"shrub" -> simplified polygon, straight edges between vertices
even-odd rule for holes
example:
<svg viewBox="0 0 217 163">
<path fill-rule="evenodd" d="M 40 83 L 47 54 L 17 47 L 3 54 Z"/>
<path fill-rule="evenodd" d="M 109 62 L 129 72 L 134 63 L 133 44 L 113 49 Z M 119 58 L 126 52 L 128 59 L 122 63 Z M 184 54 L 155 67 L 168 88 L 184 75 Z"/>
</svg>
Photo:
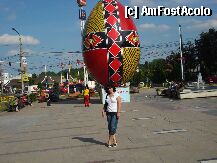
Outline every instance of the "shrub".
<svg viewBox="0 0 217 163">
<path fill-rule="evenodd" d="M 7 111 L 9 106 L 8 102 L 4 102 L 0 103 L 0 112 Z"/>
<path fill-rule="evenodd" d="M 29 97 L 26 98 L 31 98 L 29 99 L 33 102 L 37 101 L 37 94 L 33 94 L 33 93 L 27 96 Z"/>
</svg>

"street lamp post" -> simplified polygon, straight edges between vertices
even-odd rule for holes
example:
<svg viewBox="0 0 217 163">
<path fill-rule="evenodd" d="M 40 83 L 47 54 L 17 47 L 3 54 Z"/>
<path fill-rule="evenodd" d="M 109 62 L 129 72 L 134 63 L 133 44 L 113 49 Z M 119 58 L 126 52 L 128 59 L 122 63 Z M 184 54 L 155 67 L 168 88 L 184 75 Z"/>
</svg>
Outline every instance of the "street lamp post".
<svg viewBox="0 0 217 163">
<path fill-rule="evenodd" d="M 181 25 L 179 25 L 179 29 L 180 41 L 180 56 L 181 60 L 180 58 L 181 62 L 181 76 L 183 82 L 184 80 L 184 72 L 183 63 L 183 59 L 182 46 L 182 38 L 181 29 Z"/>
<path fill-rule="evenodd" d="M 83 32 L 85 24 L 86 18 L 86 12 L 83 8 L 83 6 L 86 6 L 86 0 L 77 0 L 78 5 L 80 9 L 79 10 L 79 16 L 81 27 L 81 37 L 83 37 Z M 88 76 L 88 72 L 85 64 L 85 62 L 83 66 L 84 72 L 84 81 L 85 87 L 88 83 L 88 79 L 89 81 Z M 82 43 L 81 45 L 81 50 L 82 48 Z"/>
<path fill-rule="evenodd" d="M 0 71 L 1 85 L 1 94 L 3 94 L 3 89 L 4 81 L 3 72 L 2 63 L 4 63 L 4 61 L 0 61 Z"/>
<path fill-rule="evenodd" d="M 23 93 L 24 87 L 23 76 L 22 63 L 22 59 L 23 55 L 22 48 L 21 36 L 19 32 L 14 28 L 11 29 L 14 30 L 19 36 L 19 46 L 20 60 L 20 66 L 21 80 L 21 90 Z"/>
</svg>

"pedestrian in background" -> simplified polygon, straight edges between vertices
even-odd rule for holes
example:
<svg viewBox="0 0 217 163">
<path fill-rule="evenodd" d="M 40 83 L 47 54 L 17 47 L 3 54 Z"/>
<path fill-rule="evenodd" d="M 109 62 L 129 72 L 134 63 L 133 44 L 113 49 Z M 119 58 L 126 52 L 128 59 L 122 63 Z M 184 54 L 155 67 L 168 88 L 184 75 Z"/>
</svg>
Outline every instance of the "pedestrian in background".
<svg viewBox="0 0 217 163">
<path fill-rule="evenodd" d="M 89 97 L 90 93 L 88 85 L 87 84 L 83 92 L 84 97 L 84 101 L 85 107 L 89 107 Z"/>
<path fill-rule="evenodd" d="M 47 106 L 51 106 L 51 93 L 47 93 L 46 96 L 47 102 Z"/>
</svg>

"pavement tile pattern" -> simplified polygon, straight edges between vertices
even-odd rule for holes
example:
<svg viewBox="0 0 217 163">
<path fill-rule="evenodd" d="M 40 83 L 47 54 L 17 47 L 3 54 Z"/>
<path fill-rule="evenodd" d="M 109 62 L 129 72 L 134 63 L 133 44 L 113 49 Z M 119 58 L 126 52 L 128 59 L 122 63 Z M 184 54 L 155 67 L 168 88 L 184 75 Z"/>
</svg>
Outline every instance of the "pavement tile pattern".
<svg viewBox="0 0 217 163">
<path fill-rule="evenodd" d="M 86 109 L 82 103 L 83 99 L 67 101 L 62 101 L 58 103 L 53 103 L 50 107 L 46 107 L 45 103 L 36 103 L 31 107 L 27 107 L 19 112 L 10 113 L 6 112 L 0 113 L 0 163 L 42 163 L 46 162 L 59 163 L 105 163 L 109 162 L 120 163 L 145 163 L 212 163 L 217 156 L 217 98 L 208 98 L 185 100 L 175 100 L 157 96 L 154 89 L 144 89 L 138 94 L 131 94 L 131 103 L 124 103 L 117 131 L 118 145 L 116 148 L 106 148 L 106 142 L 108 134 L 106 119 L 101 117 L 101 110 L 103 106 L 98 98 L 91 99 L 91 106 Z"/>
</svg>

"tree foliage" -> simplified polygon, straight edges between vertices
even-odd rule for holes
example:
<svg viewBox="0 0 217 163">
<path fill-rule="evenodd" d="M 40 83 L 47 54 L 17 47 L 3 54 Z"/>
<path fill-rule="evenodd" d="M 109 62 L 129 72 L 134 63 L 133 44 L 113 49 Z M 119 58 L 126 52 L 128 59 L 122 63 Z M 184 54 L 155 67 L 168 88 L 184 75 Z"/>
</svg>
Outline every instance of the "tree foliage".
<svg viewBox="0 0 217 163">
<path fill-rule="evenodd" d="M 134 85 L 139 83 L 141 81 L 145 82 L 149 80 L 155 83 L 160 83 L 165 82 L 166 79 L 170 81 L 181 81 L 181 59 L 183 60 L 185 81 L 196 81 L 198 73 L 201 72 L 204 80 L 205 79 L 210 76 L 217 75 L 217 31 L 214 29 L 209 29 L 209 31 L 201 33 L 199 39 L 195 40 L 195 42 L 187 42 L 182 48 L 183 58 L 180 57 L 180 50 L 178 49 L 174 51 L 164 59 L 156 59 L 150 62 L 145 62 L 145 64 L 140 65 L 139 68 L 140 72 L 135 74 L 131 81 Z"/>
<path fill-rule="evenodd" d="M 197 53 L 199 61 L 201 68 L 201 72 L 204 77 L 215 75 L 217 74 L 217 32 L 216 30 L 212 28 L 208 32 L 204 32 L 200 34 L 200 39 L 195 41 Z"/>
</svg>

